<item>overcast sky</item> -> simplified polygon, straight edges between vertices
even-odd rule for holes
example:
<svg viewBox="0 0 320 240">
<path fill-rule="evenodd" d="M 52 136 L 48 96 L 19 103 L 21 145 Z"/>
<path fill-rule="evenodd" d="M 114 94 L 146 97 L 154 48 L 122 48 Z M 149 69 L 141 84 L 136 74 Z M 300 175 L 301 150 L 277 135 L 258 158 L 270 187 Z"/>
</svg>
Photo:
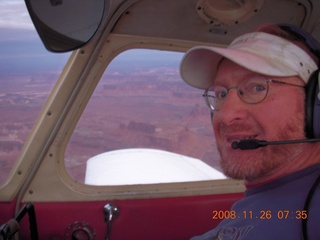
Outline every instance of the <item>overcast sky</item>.
<svg viewBox="0 0 320 240">
<path fill-rule="evenodd" d="M 29 34 L 34 28 L 29 16 L 25 5 L 24 0 L 0 0 L 0 33 L 2 41 L 13 40 L 21 38 L 22 34 L 26 38 L 34 37 L 34 34 Z"/>
<path fill-rule="evenodd" d="M 34 71 L 39 68 L 45 71 L 50 67 L 53 67 L 58 64 L 60 69 L 64 65 L 70 53 L 60 54 L 48 52 L 43 45 L 35 29 L 27 11 L 24 0 L 0 0 L 0 75 L 9 71 L 10 72 L 14 73 L 18 71 Z M 178 62 L 182 55 L 171 54 L 169 58 L 168 53 L 164 55 L 157 52 L 156 57 L 158 61 L 162 60 L 169 63 L 171 59 Z M 135 60 L 141 60 L 146 59 L 147 54 L 155 56 L 153 52 L 147 53 L 139 51 L 130 51 L 130 56 L 134 56 Z M 132 58 L 127 56 L 123 58 L 128 61 Z"/>
<path fill-rule="evenodd" d="M 65 54 L 54 54 L 47 51 L 43 45 L 33 25 L 26 8 L 24 0 L 0 0 L 0 75 L 3 74 L 21 72 L 47 71 L 48 67 L 52 67 L 52 64 L 59 65 L 64 64 L 67 58 Z M 61 64 L 59 59 L 63 58 L 63 62 Z"/>
<path fill-rule="evenodd" d="M 22 29 L 29 29 L 33 28 L 32 24 L 27 11 L 26 8 L 25 4 L 23 0 L 0 0 L 0 28 L 3 29 L 7 28 Z"/>
</svg>

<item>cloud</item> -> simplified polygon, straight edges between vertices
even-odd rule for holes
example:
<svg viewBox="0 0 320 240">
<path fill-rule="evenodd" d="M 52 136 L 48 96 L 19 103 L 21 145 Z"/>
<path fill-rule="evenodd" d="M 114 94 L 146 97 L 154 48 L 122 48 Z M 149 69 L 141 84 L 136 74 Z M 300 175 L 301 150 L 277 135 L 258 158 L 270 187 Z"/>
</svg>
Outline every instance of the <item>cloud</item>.
<svg viewBox="0 0 320 240">
<path fill-rule="evenodd" d="M 22 39 L 26 40 L 30 39 L 34 39 L 38 37 L 35 31 L 35 29 L 31 20 L 25 4 L 24 0 L 0 0 L 0 33 L 1 37 L 0 42 L 15 41 L 21 41 Z"/>
<path fill-rule="evenodd" d="M 70 54 L 53 54 L 48 52 L 43 45 L 34 27 L 24 2 L 24 0 L 0 0 L 0 80 L 2 75 L 7 74 L 15 74 L 19 72 L 23 73 L 30 72 L 28 73 L 43 71 L 50 71 L 57 68 L 58 64 L 63 66 Z"/>
<path fill-rule="evenodd" d="M 34 28 L 25 5 L 24 0 L 0 0 L 0 32 L 2 28 L 3 29 L 34 29 Z"/>
</svg>

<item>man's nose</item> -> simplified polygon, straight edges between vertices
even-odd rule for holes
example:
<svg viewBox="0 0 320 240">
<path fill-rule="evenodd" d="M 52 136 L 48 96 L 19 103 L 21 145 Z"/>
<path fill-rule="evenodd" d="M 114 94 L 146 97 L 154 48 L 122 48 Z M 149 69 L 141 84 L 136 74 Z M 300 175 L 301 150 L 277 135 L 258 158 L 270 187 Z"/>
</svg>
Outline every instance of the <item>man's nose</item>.
<svg viewBox="0 0 320 240">
<path fill-rule="evenodd" d="M 242 120 L 246 118 L 247 114 L 247 104 L 242 100 L 238 94 L 237 89 L 231 88 L 233 89 L 229 89 L 228 94 L 225 99 L 225 100 L 221 106 L 220 109 L 215 115 L 219 115 L 223 121 L 228 124 L 229 123 L 231 123 L 236 120 Z"/>
<path fill-rule="evenodd" d="M 235 103 L 239 102 L 237 101 L 242 101 L 238 93 L 238 91 L 236 87 L 230 87 L 227 92 L 227 96 L 226 96 L 221 104 L 220 109 L 220 110 L 224 108 L 228 108 L 230 104 L 230 107 L 233 107 Z"/>
</svg>

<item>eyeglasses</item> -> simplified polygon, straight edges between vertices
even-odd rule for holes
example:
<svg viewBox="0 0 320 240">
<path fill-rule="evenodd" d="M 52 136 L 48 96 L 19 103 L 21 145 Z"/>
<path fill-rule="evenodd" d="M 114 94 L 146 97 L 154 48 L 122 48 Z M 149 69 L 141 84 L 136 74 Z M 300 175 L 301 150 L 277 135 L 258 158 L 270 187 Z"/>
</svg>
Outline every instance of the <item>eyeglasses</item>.
<svg viewBox="0 0 320 240">
<path fill-rule="evenodd" d="M 278 84 L 284 84 L 292 86 L 300 87 L 304 88 L 304 86 L 294 84 L 272 79 L 268 79 L 262 76 L 256 76 L 244 80 L 240 82 L 237 86 L 233 87 L 227 88 L 223 86 L 217 85 L 212 86 L 205 90 L 203 96 L 206 103 L 212 112 L 220 109 L 225 101 L 228 94 L 231 89 L 236 89 L 239 97 L 243 102 L 250 104 L 255 104 L 263 101 L 266 97 L 268 93 L 269 89 L 269 84 L 270 82 Z"/>
</svg>

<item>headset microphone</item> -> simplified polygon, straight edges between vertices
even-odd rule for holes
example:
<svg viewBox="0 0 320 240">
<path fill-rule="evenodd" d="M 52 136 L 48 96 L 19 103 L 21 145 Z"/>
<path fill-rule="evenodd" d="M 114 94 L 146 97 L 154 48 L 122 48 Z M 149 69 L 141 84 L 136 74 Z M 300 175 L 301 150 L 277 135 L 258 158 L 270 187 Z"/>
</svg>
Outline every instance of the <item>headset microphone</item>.
<svg viewBox="0 0 320 240">
<path fill-rule="evenodd" d="M 320 138 L 315 138 L 313 139 L 303 139 L 297 140 L 277 141 L 270 141 L 254 139 L 249 139 L 237 141 L 232 142 L 232 145 L 231 145 L 233 149 L 237 149 L 246 150 L 255 149 L 269 145 L 277 145 L 290 144 L 307 143 L 312 142 L 316 142 L 320 141 Z"/>
</svg>

